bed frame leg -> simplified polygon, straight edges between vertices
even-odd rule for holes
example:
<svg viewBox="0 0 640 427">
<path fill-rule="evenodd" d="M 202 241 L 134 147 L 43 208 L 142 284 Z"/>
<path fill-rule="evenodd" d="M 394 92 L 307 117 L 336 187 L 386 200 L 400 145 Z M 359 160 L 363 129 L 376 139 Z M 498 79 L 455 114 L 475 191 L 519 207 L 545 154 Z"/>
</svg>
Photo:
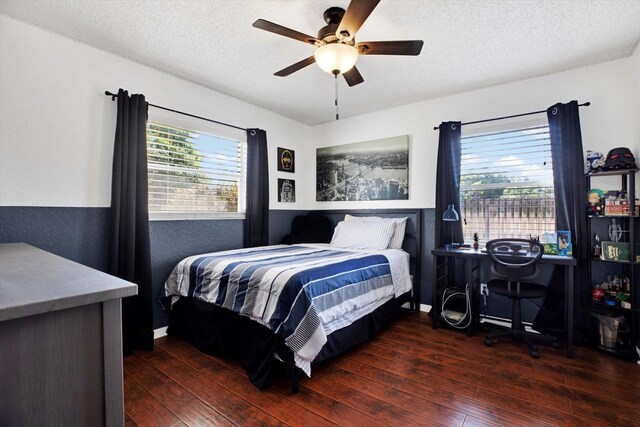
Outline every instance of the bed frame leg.
<svg viewBox="0 0 640 427">
<path fill-rule="evenodd" d="M 278 354 L 284 364 L 284 368 L 286 376 L 290 383 L 292 387 L 292 393 L 296 395 L 299 391 L 300 375 L 300 370 L 296 367 L 293 353 L 286 345 L 283 340 L 279 340 L 276 346 L 276 354 Z"/>
<path fill-rule="evenodd" d="M 300 374 L 298 369 L 292 361 L 287 362 L 287 376 L 291 384 L 292 388 L 292 393 L 296 395 L 299 391 Z"/>
</svg>

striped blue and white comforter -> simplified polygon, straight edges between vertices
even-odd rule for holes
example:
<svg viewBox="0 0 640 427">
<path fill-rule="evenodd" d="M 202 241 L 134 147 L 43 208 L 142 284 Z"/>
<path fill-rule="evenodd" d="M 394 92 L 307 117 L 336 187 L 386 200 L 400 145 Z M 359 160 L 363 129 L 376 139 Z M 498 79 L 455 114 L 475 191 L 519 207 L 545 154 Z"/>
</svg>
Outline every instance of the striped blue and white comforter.
<svg viewBox="0 0 640 427">
<path fill-rule="evenodd" d="M 320 351 L 330 333 L 348 325 L 377 308 L 390 299 L 411 289 L 408 254 L 400 250 L 371 251 L 334 249 L 326 245 L 281 245 L 226 251 L 192 256 L 184 259 L 176 266 L 165 284 L 165 296 L 172 297 L 172 303 L 184 295 L 219 305 L 255 320 L 283 337 L 287 345 L 293 352 L 296 365 L 310 376 L 310 364 Z"/>
</svg>

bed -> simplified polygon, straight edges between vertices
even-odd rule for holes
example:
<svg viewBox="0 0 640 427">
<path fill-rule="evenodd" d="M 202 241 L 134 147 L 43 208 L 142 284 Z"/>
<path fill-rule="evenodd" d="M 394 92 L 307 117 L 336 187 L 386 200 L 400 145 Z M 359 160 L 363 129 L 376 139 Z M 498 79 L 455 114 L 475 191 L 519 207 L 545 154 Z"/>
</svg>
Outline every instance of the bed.
<svg viewBox="0 0 640 427">
<path fill-rule="evenodd" d="M 250 380 L 257 388 L 264 389 L 275 359 L 283 362 L 293 390 L 297 391 L 301 373 L 311 376 L 312 364 L 330 358 L 357 344 L 374 338 L 382 327 L 395 317 L 403 304 L 409 303 L 414 310 L 418 308 L 419 291 L 420 217 L 420 210 L 332 211 L 321 212 L 338 224 L 331 244 L 312 244 L 278 245 L 195 255 L 184 259 L 176 266 L 166 282 L 163 304 L 170 315 L 168 333 L 179 336 L 203 351 L 238 358 L 246 368 Z M 364 248 L 353 242 L 363 235 L 370 235 Z M 365 224 L 371 215 L 384 218 Z M 400 235 L 400 218 L 407 218 Z M 375 232 L 362 232 L 376 226 Z"/>
</svg>

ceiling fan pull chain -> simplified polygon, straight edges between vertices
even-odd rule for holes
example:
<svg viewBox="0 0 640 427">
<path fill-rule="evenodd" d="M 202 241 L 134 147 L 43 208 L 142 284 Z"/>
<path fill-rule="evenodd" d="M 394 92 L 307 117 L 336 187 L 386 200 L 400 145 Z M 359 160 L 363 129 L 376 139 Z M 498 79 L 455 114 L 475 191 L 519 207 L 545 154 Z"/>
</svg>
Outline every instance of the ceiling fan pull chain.
<svg viewBox="0 0 640 427">
<path fill-rule="evenodd" d="M 334 75 L 335 87 L 335 96 L 336 116 L 336 120 L 339 120 L 339 116 L 338 97 L 338 74 L 336 74 Z"/>
</svg>

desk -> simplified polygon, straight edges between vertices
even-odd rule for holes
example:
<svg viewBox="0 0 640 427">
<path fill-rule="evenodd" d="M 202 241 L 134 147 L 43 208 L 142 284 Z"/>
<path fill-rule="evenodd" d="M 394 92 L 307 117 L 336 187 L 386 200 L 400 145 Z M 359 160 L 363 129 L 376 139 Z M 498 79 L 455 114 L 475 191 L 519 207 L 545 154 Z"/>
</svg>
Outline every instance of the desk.
<svg viewBox="0 0 640 427">
<path fill-rule="evenodd" d="M 434 261 L 434 280 L 432 292 L 432 302 L 434 311 L 433 320 L 433 328 L 437 330 L 439 319 L 439 314 L 441 310 L 438 295 L 438 282 L 448 275 L 449 271 L 444 275 L 439 276 L 439 267 L 449 267 L 448 258 L 461 258 L 465 260 L 466 272 L 471 284 L 472 289 L 479 289 L 480 274 L 480 263 L 484 260 L 489 260 L 489 255 L 485 252 L 468 248 L 450 249 L 439 248 L 432 250 Z M 573 358 L 574 290 L 574 284 L 573 271 L 576 264 L 575 258 L 571 257 L 552 255 L 543 255 L 540 261 L 541 264 L 564 266 L 564 290 L 565 296 L 564 325 L 567 343 L 566 356 Z M 474 322 L 467 330 L 468 335 L 472 335 Z M 472 299 L 471 306 L 475 307 Z M 473 292 L 471 292 L 471 298 L 473 298 Z"/>
<path fill-rule="evenodd" d="M 15 426 L 48 425 L 83 426 L 122 426 L 124 422 L 121 298 L 138 294 L 136 285 L 57 256 L 23 243 L 0 244 L 0 400 L 0 424 Z"/>
</svg>

